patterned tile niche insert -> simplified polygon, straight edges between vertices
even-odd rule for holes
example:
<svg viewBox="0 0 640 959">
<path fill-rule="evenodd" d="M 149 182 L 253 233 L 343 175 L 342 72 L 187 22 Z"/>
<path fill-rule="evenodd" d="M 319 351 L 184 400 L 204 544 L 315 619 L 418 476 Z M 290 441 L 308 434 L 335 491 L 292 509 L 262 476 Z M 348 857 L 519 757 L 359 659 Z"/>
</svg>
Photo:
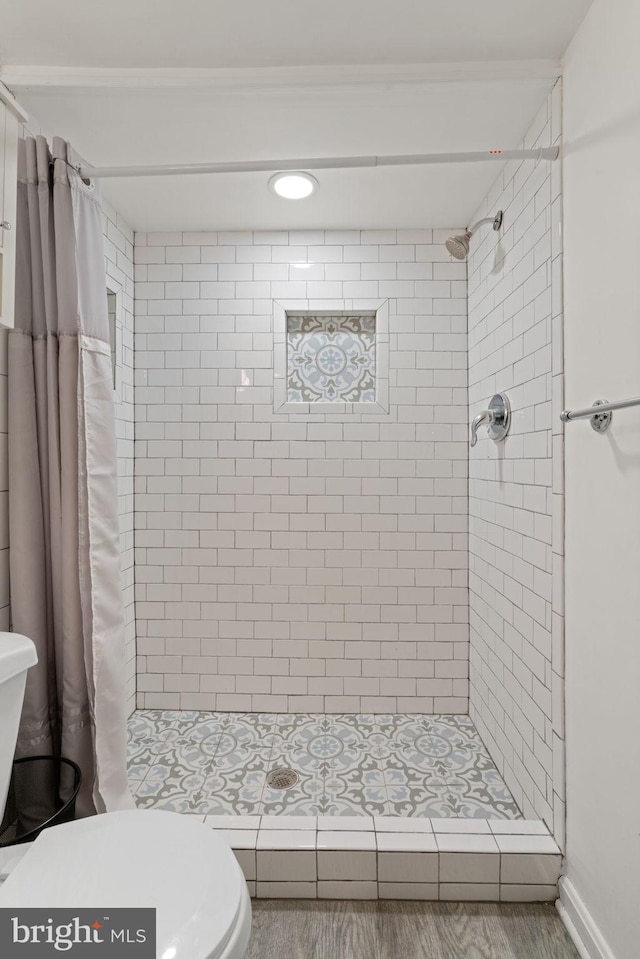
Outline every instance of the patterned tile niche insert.
<svg viewBox="0 0 640 959">
<path fill-rule="evenodd" d="M 386 816 L 492 819 L 519 819 L 522 815 L 480 739 L 471 719 L 465 715 L 403 715 L 233 714 L 184 711 L 148 710 L 136 712 L 129 721 L 129 781 L 138 806 L 205 815 L 219 815 Z M 298 784 L 287 790 L 272 789 L 267 783 L 268 772 L 281 767 L 293 768 L 299 776 Z"/>
<path fill-rule="evenodd" d="M 374 403 L 376 399 L 376 318 L 374 312 L 367 315 L 287 315 L 287 401 L 291 403 Z"/>
</svg>

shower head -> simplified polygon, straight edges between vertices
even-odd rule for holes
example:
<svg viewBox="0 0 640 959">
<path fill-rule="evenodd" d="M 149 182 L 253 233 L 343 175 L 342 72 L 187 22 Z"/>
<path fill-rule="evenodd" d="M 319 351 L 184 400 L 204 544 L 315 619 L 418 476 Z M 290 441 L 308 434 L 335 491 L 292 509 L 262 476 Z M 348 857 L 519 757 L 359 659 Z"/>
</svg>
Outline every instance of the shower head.
<svg viewBox="0 0 640 959">
<path fill-rule="evenodd" d="M 493 230 L 497 231 L 501 229 L 503 218 L 503 211 L 501 210 L 493 217 L 488 217 L 482 219 L 476 223 L 463 234 L 455 235 L 448 238 L 445 243 L 446 248 L 453 257 L 459 260 L 465 260 L 469 254 L 470 246 L 470 239 L 480 225 L 489 222 L 493 223 Z"/>
<path fill-rule="evenodd" d="M 459 260 L 465 260 L 469 252 L 469 240 L 473 234 L 468 230 L 465 234 L 452 236 L 447 239 L 445 245 L 449 253 L 455 258 Z"/>
</svg>

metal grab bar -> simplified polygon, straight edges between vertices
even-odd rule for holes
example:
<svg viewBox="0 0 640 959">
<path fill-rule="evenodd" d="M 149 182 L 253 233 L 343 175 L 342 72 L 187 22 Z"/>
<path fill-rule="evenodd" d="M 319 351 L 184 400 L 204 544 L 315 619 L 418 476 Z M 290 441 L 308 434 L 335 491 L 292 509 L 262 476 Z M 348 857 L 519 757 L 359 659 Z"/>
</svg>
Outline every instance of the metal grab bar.
<svg viewBox="0 0 640 959">
<path fill-rule="evenodd" d="M 568 422 L 576 419 L 589 418 L 593 429 L 597 432 L 605 432 L 611 423 L 613 411 L 632 407 L 640 405 L 640 397 L 636 397 L 625 400 L 610 402 L 604 399 L 596 400 L 591 407 L 577 410 L 564 410 L 560 415 L 561 421 Z"/>
</svg>

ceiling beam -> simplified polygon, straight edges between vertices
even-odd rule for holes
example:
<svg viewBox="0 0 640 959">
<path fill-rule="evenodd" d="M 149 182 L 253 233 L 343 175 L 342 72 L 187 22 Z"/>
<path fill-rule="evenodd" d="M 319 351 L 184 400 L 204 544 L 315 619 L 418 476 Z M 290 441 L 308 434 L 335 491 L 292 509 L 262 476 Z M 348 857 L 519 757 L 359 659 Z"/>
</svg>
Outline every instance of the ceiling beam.
<svg viewBox="0 0 640 959">
<path fill-rule="evenodd" d="M 12 91 L 68 91 L 97 90 L 110 91 L 138 89 L 148 91 L 174 89 L 208 89 L 224 93 L 238 93 L 297 88 L 321 88 L 370 87 L 396 85 L 420 85 L 451 82 L 507 82 L 553 80 L 562 74 L 560 60 L 538 60 L 348 66 L 310 66 L 251 68 L 115 68 L 23 66 L 0 66 L 0 80 Z"/>
</svg>

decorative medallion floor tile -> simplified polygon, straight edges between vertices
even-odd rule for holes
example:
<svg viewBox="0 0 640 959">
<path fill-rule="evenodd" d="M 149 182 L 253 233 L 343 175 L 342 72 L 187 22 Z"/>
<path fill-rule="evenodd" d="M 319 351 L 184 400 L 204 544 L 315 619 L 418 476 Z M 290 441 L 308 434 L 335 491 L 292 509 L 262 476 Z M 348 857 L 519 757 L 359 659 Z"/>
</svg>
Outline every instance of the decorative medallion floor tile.
<svg viewBox="0 0 640 959">
<path fill-rule="evenodd" d="M 204 777 L 203 773 L 186 772 L 182 769 L 172 771 L 163 766 L 167 774 L 163 777 L 158 770 L 152 770 L 156 775 L 149 775 L 142 781 L 134 784 L 134 797 L 137 805 L 147 808 L 154 808 L 183 813 L 196 812 L 196 798 L 201 790 L 204 782 Z"/>
<path fill-rule="evenodd" d="M 521 814 L 468 716 L 373 715 L 229 714 L 186 711 L 151 710 L 134 713 L 129 722 L 128 762 L 131 788 L 138 805 L 211 815 L 323 815 L 327 816 L 380 815 L 416 817 L 521 819 Z M 296 770 L 300 781 L 289 790 L 277 790 L 266 785 L 267 773 L 280 765 Z"/>
<path fill-rule="evenodd" d="M 128 764 L 128 778 L 132 792 L 134 789 L 134 785 L 144 780 L 149 770 L 149 766 L 145 764 L 139 764 L 130 760 Z"/>
<path fill-rule="evenodd" d="M 360 762 L 340 770 L 332 770 L 325 780 L 325 791 L 333 803 L 346 809 L 360 809 L 362 814 L 372 816 L 384 814 L 387 802 L 387 794 L 383 766 L 371 756 L 361 758 Z"/>
<path fill-rule="evenodd" d="M 276 790 L 265 786 L 262 796 L 262 807 L 261 811 L 263 815 L 324 815 L 324 781 L 320 776 L 312 775 L 303 775 L 295 786 L 287 790 Z"/>
<path fill-rule="evenodd" d="M 255 751 L 251 753 L 243 753 L 234 763 L 224 766 L 210 768 L 194 798 L 195 811 L 209 815 L 231 814 L 236 815 L 259 815 L 262 811 L 262 798 L 268 766 L 268 754 Z"/>
<path fill-rule="evenodd" d="M 140 739 L 151 738 L 155 739 L 165 738 L 167 733 L 178 734 L 200 722 L 209 721 L 214 714 L 209 713 L 203 714 L 193 711 L 146 710 L 135 712 L 129 721 L 129 738 Z"/>
<path fill-rule="evenodd" d="M 289 315 L 287 319 L 287 393 L 289 402 L 375 402 L 376 353 L 375 315 L 330 316 L 326 315 Z"/>
</svg>

